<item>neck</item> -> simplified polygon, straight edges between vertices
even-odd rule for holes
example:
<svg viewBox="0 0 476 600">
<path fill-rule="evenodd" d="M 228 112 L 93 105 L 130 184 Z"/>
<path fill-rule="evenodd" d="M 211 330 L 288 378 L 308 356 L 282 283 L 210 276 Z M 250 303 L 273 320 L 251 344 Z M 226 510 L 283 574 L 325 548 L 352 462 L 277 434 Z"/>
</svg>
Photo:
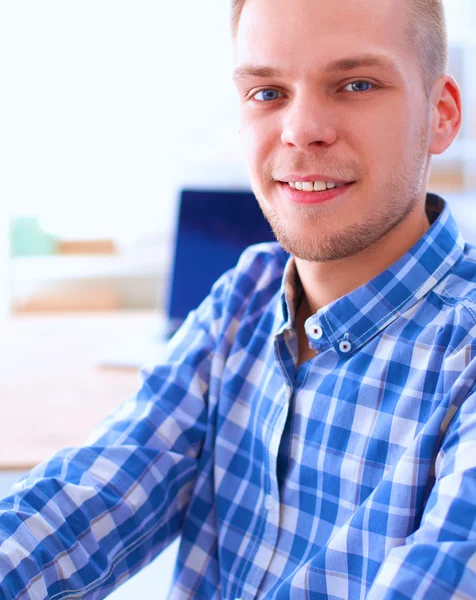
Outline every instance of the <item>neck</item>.
<svg viewBox="0 0 476 600">
<path fill-rule="evenodd" d="M 379 241 L 358 254 L 342 259 L 325 262 L 308 262 L 296 257 L 296 266 L 303 288 L 310 316 L 323 307 L 363 285 L 378 275 L 401 257 L 417 242 L 430 226 L 423 207 L 419 211 L 415 211 L 401 223 Z"/>
</svg>

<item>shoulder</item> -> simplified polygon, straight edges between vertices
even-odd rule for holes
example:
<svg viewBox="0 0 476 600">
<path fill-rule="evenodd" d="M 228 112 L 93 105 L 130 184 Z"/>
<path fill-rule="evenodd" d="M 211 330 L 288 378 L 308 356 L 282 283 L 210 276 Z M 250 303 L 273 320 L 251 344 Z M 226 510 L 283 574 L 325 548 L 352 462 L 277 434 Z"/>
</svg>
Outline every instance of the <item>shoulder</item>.
<svg viewBox="0 0 476 600">
<path fill-rule="evenodd" d="M 269 281 L 273 281 L 277 278 L 281 279 L 289 256 L 277 242 L 266 242 L 249 246 L 241 255 L 235 269 L 235 280 L 237 281 L 242 278 L 246 278 L 262 285 Z"/>
<path fill-rule="evenodd" d="M 289 256 L 277 242 L 267 242 L 249 246 L 241 255 L 236 266 L 225 275 L 217 284 L 221 288 L 223 301 L 227 305 L 227 309 L 233 313 L 243 311 L 252 298 L 261 296 L 261 303 L 264 303 L 280 289 L 283 274 Z"/>
<path fill-rule="evenodd" d="M 466 244 L 464 250 L 461 260 L 457 263 L 445 279 L 433 291 L 451 311 L 461 313 L 461 318 L 465 315 L 468 319 L 468 326 L 476 326 L 476 247 L 470 244 Z"/>
<path fill-rule="evenodd" d="M 428 333 L 435 332 L 437 345 L 440 350 L 451 362 L 453 368 L 463 373 L 470 364 L 473 369 L 476 356 L 476 248 L 467 244 L 461 258 L 442 281 L 431 292 L 424 303 L 423 307 L 427 315 Z"/>
<path fill-rule="evenodd" d="M 224 273 L 213 286 L 209 295 L 196 312 L 200 321 L 209 323 L 211 318 L 222 331 L 230 326 L 231 322 L 238 321 L 246 314 L 264 312 L 269 305 L 271 300 L 280 289 L 284 270 L 289 256 L 277 242 L 268 242 L 248 246 L 241 255 L 235 267 Z"/>
</svg>

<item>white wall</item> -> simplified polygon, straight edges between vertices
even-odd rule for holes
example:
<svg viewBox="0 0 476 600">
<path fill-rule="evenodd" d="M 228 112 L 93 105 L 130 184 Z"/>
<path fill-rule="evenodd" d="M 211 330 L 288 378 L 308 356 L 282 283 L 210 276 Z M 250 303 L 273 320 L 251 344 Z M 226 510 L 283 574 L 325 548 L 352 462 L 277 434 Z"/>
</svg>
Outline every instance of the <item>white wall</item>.
<svg viewBox="0 0 476 600">
<path fill-rule="evenodd" d="M 13 212 L 46 215 L 49 225 L 72 234 L 113 234 L 127 236 L 128 232 L 145 232 L 161 227 L 167 229 L 173 221 L 175 190 L 181 183 L 207 179 L 242 184 L 247 182 L 240 152 L 235 94 L 231 81 L 232 61 L 228 19 L 229 4 L 228 0 L 183 0 L 171 2 L 152 0 L 12 0 L 0 3 L 0 78 L 2 82 L 0 159 L 2 164 L 1 196 Z"/>
</svg>

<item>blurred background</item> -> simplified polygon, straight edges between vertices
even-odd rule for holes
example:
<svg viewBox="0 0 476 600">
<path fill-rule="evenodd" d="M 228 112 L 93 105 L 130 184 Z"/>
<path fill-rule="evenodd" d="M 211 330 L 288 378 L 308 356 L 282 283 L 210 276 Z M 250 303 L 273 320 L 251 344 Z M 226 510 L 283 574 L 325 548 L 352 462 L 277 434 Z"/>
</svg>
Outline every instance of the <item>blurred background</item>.
<svg viewBox="0 0 476 600">
<path fill-rule="evenodd" d="M 160 279 L 170 258 L 170 243 L 175 223 L 177 191 L 187 183 L 246 187 L 246 177 L 239 152 L 236 102 L 231 79 L 232 66 L 227 2 L 216 0 L 163 3 L 147 0 L 132 3 L 121 0 L 43 1 L 1 2 L 0 38 L 2 94 L 1 127 L 2 268 L 5 263 L 5 222 L 10 221 L 9 277 L 2 269 L 1 296 L 15 310 L 138 308 L 155 307 L 160 301 Z"/>
<path fill-rule="evenodd" d="M 229 3 L 223 0 L 187 1 L 162 4 L 149 0 L 132 3 L 121 0 L 84 0 L 80 2 L 57 0 L 3 1 L 0 6 L 0 38 L 2 94 L 1 124 L 0 293 L 2 315 L 5 311 L 136 309 L 161 307 L 164 301 L 161 284 L 171 260 L 170 248 L 175 226 L 178 190 L 185 185 L 247 187 L 247 179 L 240 152 L 237 103 L 231 81 L 232 61 L 228 22 Z M 451 44 L 451 70 L 462 87 L 466 114 L 460 138 L 448 152 L 434 160 L 431 188 L 449 195 L 466 232 L 471 236 L 475 201 L 472 192 L 476 186 L 476 80 L 473 75 L 476 62 L 476 3 L 472 0 L 450 0 L 446 1 Z"/>
</svg>

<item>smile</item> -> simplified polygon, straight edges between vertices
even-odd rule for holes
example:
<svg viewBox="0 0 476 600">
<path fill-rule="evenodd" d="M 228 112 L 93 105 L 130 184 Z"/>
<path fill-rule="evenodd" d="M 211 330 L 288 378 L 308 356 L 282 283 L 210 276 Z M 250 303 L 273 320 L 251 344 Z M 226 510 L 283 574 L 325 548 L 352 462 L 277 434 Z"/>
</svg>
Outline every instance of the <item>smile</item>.
<svg viewBox="0 0 476 600">
<path fill-rule="evenodd" d="M 321 181 L 307 182 L 297 181 L 295 182 L 291 181 L 287 183 L 291 188 L 299 191 L 312 192 L 320 192 L 331 189 L 337 188 L 346 185 L 345 183 L 329 182 Z"/>
<path fill-rule="evenodd" d="M 279 181 L 278 183 L 284 194 L 292 204 L 319 204 L 335 200 L 347 192 L 356 182 L 349 182 L 305 181 Z"/>
</svg>

